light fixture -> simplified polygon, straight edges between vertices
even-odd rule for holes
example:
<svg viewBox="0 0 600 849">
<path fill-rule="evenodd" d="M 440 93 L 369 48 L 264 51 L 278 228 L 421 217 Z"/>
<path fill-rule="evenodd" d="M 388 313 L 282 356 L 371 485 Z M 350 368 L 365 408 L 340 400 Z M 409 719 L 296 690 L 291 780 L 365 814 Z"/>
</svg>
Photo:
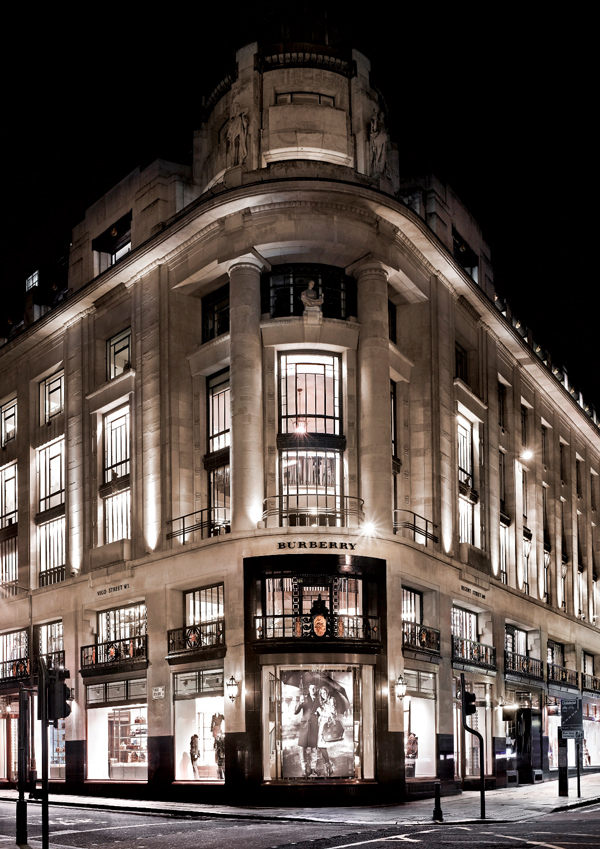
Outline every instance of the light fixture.
<svg viewBox="0 0 600 849">
<path fill-rule="evenodd" d="M 298 434 L 303 434 L 307 433 L 307 421 L 305 416 L 301 416 L 300 413 L 302 406 L 301 402 L 302 400 L 302 388 L 297 389 L 297 396 L 296 419 L 295 432 Z"/>
<path fill-rule="evenodd" d="M 530 555 L 532 544 L 531 540 L 525 537 L 524 536 L 523 543 L 523 549 L 525 558 L 528 559 Z"/>
<path fill-rule="evenodd" d="M 407 688 L 407 684 L 402 675 L 399 675 L 396 680 L 395 685 L 395 690 L 397 698 L 401 701 L 403 701 Z"/>
<path fill-rule="evenodd" d="M 367 536 L 373 536 L 375 532 L 375 524 L 372 522 L 367 522 L 363 524 L 362 529 L 363 534 Z"/>
<path fill-rule="evenodd" d="M 234 702 L 238 696 L 239 692 L 239 685 L 233 675 L 226 683 L 227 694 L 232 702 Z"/>
<path fill-rule="evenodd" d="M 547 550 L 544 550 L 544 564 L 547 569 L 550 565 L 551 559 L 551 552 Z"/>
<path fill-rule="evenodd" d="M 526 449 L 521 453 L 520 458 L 523 460 L 528 460 L 532 459 L 533 455 L 533 451 L 530 449 Z"/>
</svg>

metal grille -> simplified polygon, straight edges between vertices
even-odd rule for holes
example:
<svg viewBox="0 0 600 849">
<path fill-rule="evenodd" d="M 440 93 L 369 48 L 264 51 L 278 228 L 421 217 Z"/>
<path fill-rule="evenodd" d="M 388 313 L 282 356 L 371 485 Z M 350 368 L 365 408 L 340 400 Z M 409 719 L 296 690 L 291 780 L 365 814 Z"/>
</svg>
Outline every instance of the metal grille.
<svg viewBox="0 0 600 849">
<path fill-rule="evenodd" d="M 64 473 L 65 467 L 65 448 L 64 437 L 38 451 L 39 500 L 39 508 L 40 512 L 64 503 L 65 499 Z"/>
<path fill-rule="evenodd" d="M 17 518 L 17 464 L 13 463 L 0 470 L 0 527 L 4 528 L 16 522 Z"/>
<path fill-rule="evenodd" d="M 109 543 L 124 539 L 130 539 L 130 490 L 128 489 L 111 496 L 104 498 L 105 528 L 105 542 Z"/>
<path fill-rule="evenodd" d="M 144 636 L 147 632 L 147 612 L 145 603 L 140 603 L 116 609 L 109 610 L 99 614 L 99 642 L 126 639 L 137 636 Z"/>
<path fill-rule="evenodd" d="M 107 414 L 104 419 L 105 450 L 104 463 L 104 483 L 116 479 L 130 473 L 130 420 L 129 407 L 126 406 Z"/>
<path fill-rule="evenodd" d="M 190 626 L 216 621 L 224 618 L 224 588 L 223 583 L 213 586 L 185 593 L 186 624 Z"/>
<path fill-rule="evenodd" d="M 341 435 L 340 360 L 338 356 L 333 355 L 281 354 L 280 359 L 280 434 L 300 433 Z"/>
</svg>

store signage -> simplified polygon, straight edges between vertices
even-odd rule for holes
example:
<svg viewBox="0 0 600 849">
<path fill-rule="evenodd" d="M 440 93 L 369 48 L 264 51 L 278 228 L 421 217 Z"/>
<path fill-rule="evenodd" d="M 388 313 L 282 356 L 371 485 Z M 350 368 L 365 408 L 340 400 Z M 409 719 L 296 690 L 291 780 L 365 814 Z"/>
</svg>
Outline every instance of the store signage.
<svg viewBox="0 0 600 849">
<path fill-rule="evenodd" d="M 96 595 L 101 596 L 121 591 L 125 590 L 130 588 L 130 584 L 126 583 L 105 589 L 98 590 Z"/>
<path fill-rule="evenodd" d="M 474 589 L 468 587 L 464 585 L 461 585 L 461 590 L 473 596 L 479 598 L 484 599 L 486 598 L 485 593 L 482 593 Z"/>
<path fill-rule="evenodd" d="M 581 698 L 575 698 L 571 699 L 561 699 L 561 726 L 563 739 L 583 739 L 583 725 L 582 702 Z"/>
<path fill-rule="evenodd" d="M 306 541 L 296 541 L 292 542 L 278 542 L 278 549 L 292 549 L 296 548 L 301 549 L 325 549 L 350 550 L 354 551 L 356 549 L 357 543 L 350 543 L 330 541 L 329 542 L 323 541 L 318 542 L 314 541 L 304 542 Z"/>
<path fill-rule="evenodd" d="M 162 687 L 153 687 L 152 692 L 154 701 L 155 700 L 160 699 L 164 699 L 165 697 L 165 688 L 164 686 Z"/>
</svg>

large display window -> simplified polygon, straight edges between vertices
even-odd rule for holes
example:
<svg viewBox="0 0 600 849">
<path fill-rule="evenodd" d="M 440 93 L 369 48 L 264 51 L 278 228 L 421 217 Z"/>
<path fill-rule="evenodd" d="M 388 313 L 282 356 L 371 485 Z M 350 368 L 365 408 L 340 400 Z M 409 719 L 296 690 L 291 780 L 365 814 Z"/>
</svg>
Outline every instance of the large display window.
<svg viewBox="0 0 600 849">
<path fill-rule="evenodd" d="M 455 776 L 462 778 L 479 777 L 481 767 L 479 741 L 477 737 L 464 730 L 462 723 L 462 712 L 460 700 L 460 679 L 455 676 L 453 688 L 455 696 L 453 706 L 454 718 L 454 744 Z M 492 722 L 491 699 L 491 684 L 474 682 L 467 679 L 465 685 L 468 692 L 474 693 L 476 697 L 476 711 L 469 719 L 468 723 L 471 728 L 480 732 L 484 738 L 486 761 L 484 768 L 484 774 L 492 774 Z"/>
<path fill-rule="evenodd" d="M 407 691 L 404 701 L 404 722 L 405 768 L 406 778 L 434 777 L 436 773 L 436 713 L 435 690 L 435 675 L 431 673 L 405 669 L 404 675 L 407 686 Z"/>
<path fill-rule="evenodd" d="M 86 687 L 87 717 L 87 778 L 96 780 L 147 781 L 148 773 L 148 735 L 146 693 L 146 679 L 113 680 Z"/>
<path fill-rule="evenodd" d="M 328 664 L 312 665 L 264 666 L 262 673 L 263 746 L 263 775 L 266 780 L 300 780 L 327 779 L 332 780 L 374 778 L 373 668 L 369 666 Z"/>
<path fill-rule="evenodd" d="M 582 747 L 582 751 L 583 767 L 600 766 L 600 702 L 596 700 L 592 700 L 584 699 L 583 710 L 583 725 L 584 737 Z"/>
<path fill-rule="evenodd" d="M 178 673 L 174 675 L 175 753 L 175 779 L 181 781 L 223 781 L 225 777 L 225 734 L 223 668 L 217 668 Z"/>
</svg>

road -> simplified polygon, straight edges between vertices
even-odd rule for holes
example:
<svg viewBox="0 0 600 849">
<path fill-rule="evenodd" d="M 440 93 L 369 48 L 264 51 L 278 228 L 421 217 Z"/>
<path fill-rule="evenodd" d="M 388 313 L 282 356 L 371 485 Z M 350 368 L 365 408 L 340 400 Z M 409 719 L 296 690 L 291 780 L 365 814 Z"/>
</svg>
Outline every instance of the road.
<svg viewBox="0 0 600 849">
<path fill-rule="evenodd" d="M 84 808 L 50 808 L 50 849 L 275 849 L 388 849 L 406 844 L 418 849 L 505 849 L 585 849 L 600 849 L 600 804 L 591 806 L 520 822 L 502 823 L 474 823 L 466 825 L 438 824 L 414 824 L 403 826 L 346 825 L 338 823 L 292 822 L 277 820 L 257 820 L 205 817 L 187 817 L 125 813 Z M 0 849 L 15 847 L 15 803 L 0 802 Z M 33 849 L 41 847 L 41 810 L 39 804 L 28 804 L 29 844 Z"/>
</svg>

